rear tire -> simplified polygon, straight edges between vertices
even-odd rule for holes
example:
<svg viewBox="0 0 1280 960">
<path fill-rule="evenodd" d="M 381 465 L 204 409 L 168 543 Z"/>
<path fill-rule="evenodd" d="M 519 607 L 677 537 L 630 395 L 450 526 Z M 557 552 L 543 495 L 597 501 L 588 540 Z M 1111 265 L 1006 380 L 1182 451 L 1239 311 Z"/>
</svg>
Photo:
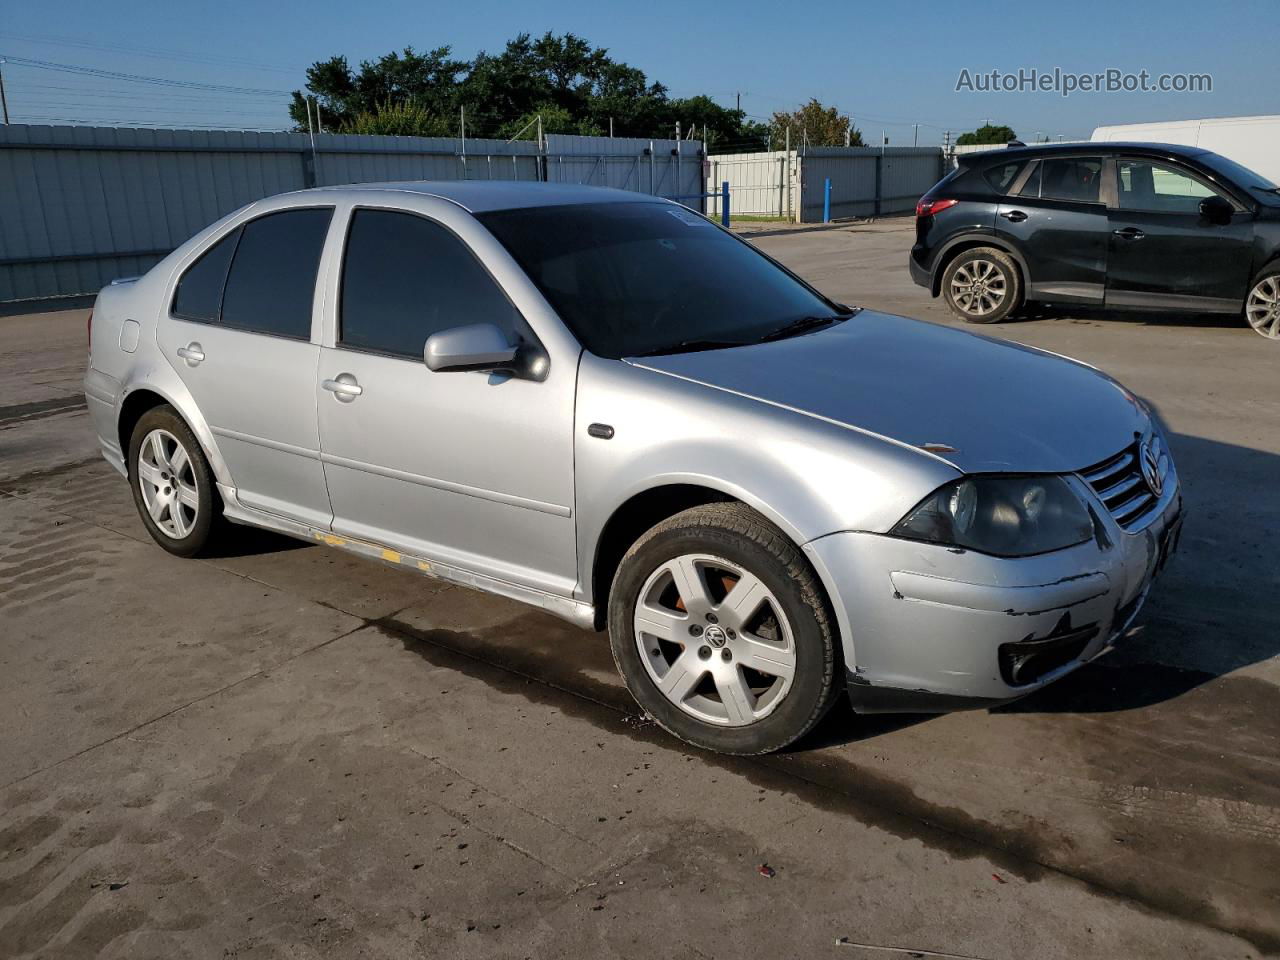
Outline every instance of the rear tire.
<svg viewBox="0 0 1280 960">
<path fill-rule="evenodd" d="M 178 413 L 169 405 L 160 405 L 144 413 L 133 429 L 128 452 L 129 480 L 135 504 L 148 533 L 166 551 L 181 557 L 194 557 L 208 549 L 223 529 L 222 505 L 210 466 L 196 437 Z"/>
<path fill-rule="evenodd" d="M 1273 265 L 1263 270 L 1255 279 L 1246 300 L 1244 316 L 1251 329 L 1267 339 L 1280 340 L 1280 266 Z"/>
<path fill-rule="evenodd" d="M 685 510 L 650 529 L 625 554 L 615 575 L 609 599 L 609 635 L 615 662 L 634 698 L 663 728 L 690 744 L 722 753 L 749 755 L 779 750 L 808 732 L 829 709 L 838 691 L 835 681 L 838 658 L 835 633 L 821 585 L 803 555 L 781 531 L 741 503 L 714 503 Z"/>
<path fill-rule="evenodd" d="M 1021 306 L 1023 298 L 1022 278 L 1016 264 L 1008 254 L 994 247 L 978 247 L 961 252 L 946 266 L 941 283 L 941 292 L 952 312 L 967 323 L 1000 323 Z"/>
</svg>

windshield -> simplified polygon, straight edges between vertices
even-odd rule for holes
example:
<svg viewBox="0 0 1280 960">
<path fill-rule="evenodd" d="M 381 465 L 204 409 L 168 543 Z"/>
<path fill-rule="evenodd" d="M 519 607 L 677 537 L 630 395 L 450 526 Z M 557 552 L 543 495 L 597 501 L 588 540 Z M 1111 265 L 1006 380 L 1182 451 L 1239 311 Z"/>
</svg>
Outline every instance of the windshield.
<svg viewBox="0 0 1280 960">
<path fill-rule="evenodd" d="M 1266 177 L 1224 156 L 1210 152 L 1206 152 L 1196 157 L 1203 164 L 1243 188 L 1253 188 L 1254 190 L 1273 191 L 1277 190 L 1277 185 Z"/>
<path fill-rule="evenodd" d="M 612 359 L 653 353 L 713 348 L 758 342 L 792 324 L 796 333 L 815 326 L 799 321 L 845 315 L 849 312 L 828 301 L 754 249 L 687 208 L 662 202 L 614 202 L 595 204 L 534 207 L 477 214 L 522 267 L 583 345 L 595 354 Z"/>
</svg>

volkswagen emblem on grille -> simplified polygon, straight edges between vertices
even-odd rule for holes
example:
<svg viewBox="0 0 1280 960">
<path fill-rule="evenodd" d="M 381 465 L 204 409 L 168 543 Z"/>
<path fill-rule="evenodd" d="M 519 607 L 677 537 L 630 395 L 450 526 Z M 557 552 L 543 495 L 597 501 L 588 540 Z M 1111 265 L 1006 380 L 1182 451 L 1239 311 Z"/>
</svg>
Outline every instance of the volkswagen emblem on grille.
<svg viewBox="0 0 1280 960">
<path fill-rule="evenodd" d="M 1144 480 L 1155 497 L 1161 496 L 1163 489 L 1163 478 L 1160 471 L 1160 441 L 1154 436 L 1144 441 L 1141 445 L 1139 452 L 1140 467 Z"/>
</svg>

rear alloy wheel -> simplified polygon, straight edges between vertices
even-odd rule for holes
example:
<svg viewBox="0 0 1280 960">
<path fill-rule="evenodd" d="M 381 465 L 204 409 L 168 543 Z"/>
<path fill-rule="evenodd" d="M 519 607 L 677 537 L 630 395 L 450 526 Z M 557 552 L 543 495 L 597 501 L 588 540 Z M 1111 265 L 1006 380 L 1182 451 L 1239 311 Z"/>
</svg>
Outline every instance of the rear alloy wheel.
<svg viewBox="0 0 1280 960">
<path fill-rule="evenodd" d="M 1259 278 L 1251 290 L 1246 301 L 1245 316 L 1252 329 L 1259 334 L 1269 339 L 1280 340 L 1280 270 Z"/>
<path fill-rule="evenodd" d="M 994 248 L 984 247 L 966 251 L 957 256 L 946 268 L 942 281 L 942 292 L 948 305 L 956 315 L 967 322 L 978 323 L 994 323 L 1003 320 L 1019 306 L 1022 298 L 1021 279 L 1015 264 L 1005 253 Z"/>
<path fill-rule="evenodd" d="M 663 727 L 693 745 L 725 753 L 754 754 L 780 749 L 806 733 L 829 708 L 835 693 L 836 643 L 820 585 L 802 554 L 780 530 L 740 503 L 718 503 L 689 509 L 657 525 L 635 543 L 620 563 L 609 599 L 610 640 L 617 665 L 636 701 Z"/>
<path fill-rule="evenodd" d="M 185 422 L 170 406 L 159 406 L 144 413 L 134 428 L 129 446 L 129 472 L 135 505 L 151 537 L 168 552 L 185 557 L 195 556 L 205 549 L 222 525 L 221 506 L 211 469 L 198 442 Z"/>
</svg>

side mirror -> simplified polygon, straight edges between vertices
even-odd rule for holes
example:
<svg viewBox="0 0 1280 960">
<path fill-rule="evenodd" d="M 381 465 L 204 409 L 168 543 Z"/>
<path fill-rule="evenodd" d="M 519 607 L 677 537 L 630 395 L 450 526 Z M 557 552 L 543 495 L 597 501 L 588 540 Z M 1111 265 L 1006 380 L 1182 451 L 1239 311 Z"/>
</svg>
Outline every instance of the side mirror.
<svg viewBox="0 0 1280 960">
<path fill-rule="evenodd" d="M 436 372 L 457 371 L 487 371 L 514 367 L 518 348 L 509 343 L 505 334 L 494 324 L 481 323 L 447 329 L 433 334 L 427 339 L 424 349 L 424 361 L 429 369 Z"/>
<path fill-rule="evenodd" d="M 1231 222 L 1234 211 L 1232 204 L 1222 197 L 1217 195 L 1212 195 L 1201 200 L 1199 204 L 1200 215 L 1213 225 L 1225 225 Z"/>
</svg>

